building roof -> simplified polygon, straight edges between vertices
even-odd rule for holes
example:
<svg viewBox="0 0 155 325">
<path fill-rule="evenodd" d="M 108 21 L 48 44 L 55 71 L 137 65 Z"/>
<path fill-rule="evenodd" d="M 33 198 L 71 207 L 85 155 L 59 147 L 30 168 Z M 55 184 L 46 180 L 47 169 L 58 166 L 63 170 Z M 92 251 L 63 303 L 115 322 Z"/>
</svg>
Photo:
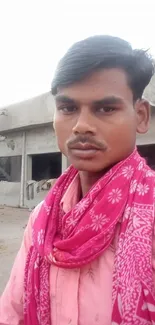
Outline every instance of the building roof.
<svg viewBox="0 0 155 325">
<path fill-rule="evenodd" d="M 53 122 L 54 108 L 55 106 L 53 97 L 50 92 L 48 92 L 34 98 L 15 104 L 5 107 L 0 109 L 0 133 L 2 134 L 5 132 L 11 131 L 19 129 L 23 129 L 30 128 L 41 125 L 45 125 Z"/>
</svg>

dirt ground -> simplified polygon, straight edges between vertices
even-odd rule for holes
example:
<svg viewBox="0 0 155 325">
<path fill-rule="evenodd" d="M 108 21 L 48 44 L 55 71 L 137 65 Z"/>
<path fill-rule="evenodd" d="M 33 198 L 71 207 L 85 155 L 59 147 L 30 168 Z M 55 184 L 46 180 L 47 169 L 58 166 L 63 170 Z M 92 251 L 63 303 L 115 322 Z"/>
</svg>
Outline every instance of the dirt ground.
<svg viewBox="0 0 155 325">
<path fill-rule="evenodd" d="M 26 226 L 30 213 L 28 210 L 24 209 L 20 209 L 0 206 L 0 296 L 9 278 L 10 273 L 14 259 L 20 246 L 24 230 Z"/>
</svg>

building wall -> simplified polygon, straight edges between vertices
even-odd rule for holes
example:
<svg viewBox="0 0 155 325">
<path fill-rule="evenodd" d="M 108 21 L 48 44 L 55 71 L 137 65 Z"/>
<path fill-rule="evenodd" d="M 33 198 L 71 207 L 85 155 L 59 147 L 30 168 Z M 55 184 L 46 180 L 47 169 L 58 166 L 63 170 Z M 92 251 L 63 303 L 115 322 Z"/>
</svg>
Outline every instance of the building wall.
<svg viewBox="0 0 155 325">
<path fill-rule="evenodd" d="M 26 132 L 26 155 L 37 154 L 55 152 L 59 151 L 58 148 L 54 131 L 52 127 L 52 122 L 51 125 L 38 127 L 32 129 L 28 129 Z M 7 133 L 6 132 L 5 137 L 1 137 L 0 142 L 0 156 L 2 157 L 13 156 L 20 156 L 22 153 L 22 136 L 23 132 L 21 131 L 15 131 L 13 132 Z"/>
<path fill-rule="evenodd" d="M 45 127 L 45 126 L 39 128 L 28 130 L 26 134 L 26 153 L 29 155 L 34 154 L 47 153 L 60 151 L 58 149 L 56 137 L 54 131 L 52 127 L 52 122 L 51 125 Z"/>
<path fill-rule="evenodd" d="M 20 186 L 21 188 L 20 182 L 2 182 L 4 181 L 0 182 L 0 205 L 3 205 L 15 207 L 19 207 L 20 201 Z M 38 193 L 36 193 L 36 194 L 32 200 L 27 200 L 27 198 L 25 194 L 24 201 L 24 206 L 28 208 L 32 209 L 38 204 L 42 201 L 48 192 L 48 191 L 44 190 L 46 191 L 41 191 Z"/>
<path fill-rule="evenodd" d="M 17 104 L 11 105 L 5 108 L 1 108 L 0 111 L 0 132 L 2 133 L 8 131 L 12 131 L 19 128 L 31 127 L 39 125 L 41 125 L 49 123 L 53 121 L 53 117 L 55 106 L 54 100 L 52 95 L 50 94 L 52 93 L 46 93 L 44 94 Z"/>
<path fill-rule="evenodd" d="M 13 156 L 17 156 L 21 155 L 22 151 L 22 132 L 13 132 L 8 134 L 7 133 L 4 137 L 0 137 L 0 156 L 3 157 Z"/>
<path fill-rule="evenodd" d="M 0 204 L 5 204 L 11 206 L 19 206 L 19 201 L 21 185 L 20 186 L 21 172 L 21 166 L 19 166 L 19 159 L 21 165 L 21 160 L 23 140 L 23 131 L 16 131 L 7 133 L 5 133 L 5 136 L 0 137 L 0 157 L 14 157 L 11 167 L 12 182 L 0 182 Z M 25 176 L 26 180 L 30 180 L 32 176 L 32 162 L 31 155 L 38 154 L 50 153 L 59 151 L 57 144 L 56 137 L 51 124 L 44 126 L 37 126 L 32 129 L 28 129 L 24 132 L 26 132 L 25 155 L 26 159 L 25 163 Z M 27 207 L 32 208 L 38 204 L 44 197 L 47 191 L 35 192 L 34 200 L 27 200 L 26 192 L 25 190 L 24 205 Z"/>
</svg>

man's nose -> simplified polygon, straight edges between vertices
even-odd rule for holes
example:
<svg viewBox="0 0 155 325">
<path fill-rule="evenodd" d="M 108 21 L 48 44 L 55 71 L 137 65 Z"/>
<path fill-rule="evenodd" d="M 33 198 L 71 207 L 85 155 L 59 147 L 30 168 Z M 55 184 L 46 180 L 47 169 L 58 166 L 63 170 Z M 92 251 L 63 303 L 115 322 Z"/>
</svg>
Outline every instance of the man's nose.
<svg viewBox="0 0 155 325">
<path fill-rule="evenodd" d="M 96 132 L 96 127 L 94 125 L 94 120 L 92 116 L 86 112 L 81 112 L 78 117 L 77 120 L 76 124 L 73 128 L 73 133 L 76 134 L 83 134 L 90 133 L 94 135 Z"/>
</svg>

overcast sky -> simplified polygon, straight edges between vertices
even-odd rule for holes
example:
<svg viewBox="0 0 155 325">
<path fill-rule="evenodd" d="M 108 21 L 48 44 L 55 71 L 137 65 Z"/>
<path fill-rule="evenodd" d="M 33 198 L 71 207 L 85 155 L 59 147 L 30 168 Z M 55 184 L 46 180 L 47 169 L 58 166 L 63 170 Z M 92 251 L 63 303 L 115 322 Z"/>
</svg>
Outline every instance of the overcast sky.
<svg viewBox="0 0 155 325">
<path fill-rule="evenodd" d="M 53 74 L 58 61 L 70 45 L 76 41 L 95 34 L 109 34 L 119 36 L 129 41 L 135 48 L 150 48 L 150 52 L 155 56 L 155 0 L 92 0 L 7 0 L 0 0 L 0 107 L 24 100 L 42 93 L 49 91 Z"/>
</svg>

